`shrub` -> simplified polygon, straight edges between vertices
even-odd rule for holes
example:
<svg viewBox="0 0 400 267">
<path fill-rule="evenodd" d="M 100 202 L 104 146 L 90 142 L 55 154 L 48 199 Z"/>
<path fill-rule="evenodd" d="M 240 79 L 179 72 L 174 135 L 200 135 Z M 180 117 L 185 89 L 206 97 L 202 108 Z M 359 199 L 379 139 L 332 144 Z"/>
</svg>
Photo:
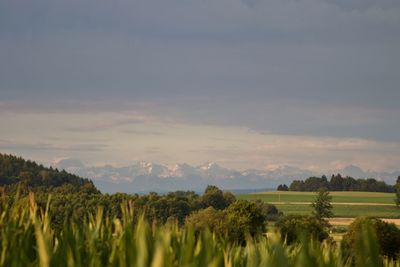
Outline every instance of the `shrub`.
<svg viewBox="0 0 400 267">
<path fill-rule="evenodd" d="M 222 210 L 224 209 L 231 204 L 234 200 L 234 196 L 231 194 L 226 193 L 224 194 L 219 188 L 215 186 L 209 185 L 205 190 L 205 191 L 201 198 L 200 202 L 202 207 L 205 208 L 210 207 L 210 206 L 216 209 Z"/>
<path fill-rule="evenodd" d="M 300 235 L 310 235 L 311 237 L 321 241 L 328 238 L 330 236 L 325 229 L 324 225 L 318 219 L 313 216 L 303 215 L 288 215 L 279 220 L 276 226 L 278 227 L 281 234 L 282 238 L 286 239 L 287 245 L 300 240 Z"/>
<path fill-rule="evenodd" d="M 244 200 L 238 200 L 229 206 L 226 210 L 226 214 L 228 222 L 229 234 L 230 239 L 236 240 L 240 242 L 245 241 L 245 235 L 249 234 L 252 236 L 263 233 L 265 226 L 266 218 L 262 211 L 260 207 L 253 202 L 248 201 Z"/>
<path fill-rule="evenodd" d="M 230 205 L 227 209 L 223 211 L 210 207 L 201 210 L 192 214 L 186 218 L 186 225 L 191 225 L 197 232 L 208 229 L 210 230 L 220 237 L 227 235 L 230 241 L 243 243 L 247 234 L 254 236 L 262 233 L 265 229 L 266 216 L 260 206 L 255 203 L 244 200 L 239 200 Z"/>
<path fill-rule="evenodd" d="M 400 229 L 398 229 L 394 223 L 388 223 L 376 218 L 366 217 L 357 218 L 349 227 L 348 232 L 343 236 L 342 243 L 342 247 L 345 255 L 349 257 L 354 257 L 355 252 L 355 244 L 358 237 L 363 234 L 362 229 L 370 225 L 375 232 L 379 245 L 381 254 L 390 258 L 395 258 L 399 256 L 400 250 Z"/>
<path fill-rule="evenodd" d="M 274 204 L 269 204 L 261 200 L 257 200 L 254 202 L 261 211 L 266 219 L 267 220 L 275 221 L 279 219 L 279 217 L 281 214 Z"/>
<path fill-rule="evenodd" d="M 280 184 L 279 186 L 278 184 L 277 191 L 288 191 L 289 189 L 287 185 L 285 184 Z"/>
<path fill-rule="evenodd" d="M 200 210 L 191 214 L 191 215 L 186 218 L 186 225 L 192 226 L 197 232 L 202 231 L 208 229 L 213 232 L 218 233 L 218 235 L 225 235 L 227 231 L 227 220 L 226 215 L 223 211 L 217 210 L 212 207 L 208 207 L 208 208 Z"/>
</svg>

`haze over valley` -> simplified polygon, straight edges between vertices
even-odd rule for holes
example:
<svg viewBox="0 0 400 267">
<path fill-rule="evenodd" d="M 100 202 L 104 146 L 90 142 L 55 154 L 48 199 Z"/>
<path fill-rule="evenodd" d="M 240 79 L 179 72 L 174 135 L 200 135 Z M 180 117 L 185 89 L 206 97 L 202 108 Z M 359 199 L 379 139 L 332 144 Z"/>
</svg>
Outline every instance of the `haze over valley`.
<svg viewBox="0 0 400 267">
<path fill-rule="evenodd" d="M 289 184 L 294 180 L 305 179 L 311 176 L 320 176 L 324 174 L 328 177 L 332 174 L 340 173 L 344 176 L 349 176 L 357 178 L 375 178 L 391 184 L 395 184 L 395 178 L 400 175 L 400 171 L 390 172 L 383 172 L 365 171 L 356 166 L 350 165 L 342 169 L 328 171 L 325 173 L 320 173 L 295 167 L 287 166 L 275 167 L 271 169 L 261 170 L 250 169 L 241 171 L 232 169 L 225 168 L 213 162 L 208 162 L 198 166 L 192 166 L 186 163 L 173 165 L 169 166 L 150 162 L 141 161 L 127 166 L 115 167 L 111 165 L 97 166 L 87 166 L 77 159 L 63 159 L 54 164 L 53 167 L 73 173 L 83 177 L 87 177 L 93 180 L 94 184 L 103 192 L 112 193 L 118 192 L 133 193 L 142 193 L 155 192 L 164 193 L 169 191 L 182 190 L 191 190 L 202 193 L 207 185 L 212 184 L 217 186 L 224 190 L 249 191 L 258 191 L 275 189 L 280 184 Z"/>
</svg>

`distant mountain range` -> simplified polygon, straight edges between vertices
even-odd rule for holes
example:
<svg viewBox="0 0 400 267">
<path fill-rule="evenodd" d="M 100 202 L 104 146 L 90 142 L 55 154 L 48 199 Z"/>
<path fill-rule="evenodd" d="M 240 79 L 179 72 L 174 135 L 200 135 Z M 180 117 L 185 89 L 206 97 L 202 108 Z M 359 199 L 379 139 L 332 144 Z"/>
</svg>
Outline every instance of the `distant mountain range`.
<svg viewBox="0 0 400 267">
<path fill-rule="evenodd" d="M 54 167 L 85 177 L 92 179 L 94 183 L 102 192 L 111 193 L 117 192 L 134 193 L 144 193 L 152 191 L 161 193 L 170 191 L 183 190 L 203 191 L 205 187 L 209 184 L 215 185 L 225 190 L 254 191 L 259 190 L 274 189 L 280 184 L 284 183 L 288 184 L 297 179 L 303 179 L 313 176 L 320 176 L 322 174 L 291 166 L 284 166 L 271 170 L 254 170 L 238 171 L 225 168 L 211 162 L 198 166 L 192 166 L 188 164 L 177 164 L 173 166 L 169 166 L 148 162 L 138 162 L 128 166 L 120 167 L 114 167 L 110 165 L 100 166 L 86 166 L 80 161 L 76 159 L 65 159 L 56 163 Z M 363 169 L 356 166 L 350 165 L 341 170 L 336 171 L 335 173 L 340 173 L 344 176 L 351 176 L 355 178 L 375 178 L 393 184 L 397 176 L 400 176 L 400 172 L 385 172 L 381 173 L 361 170 Z"/>
</svg>

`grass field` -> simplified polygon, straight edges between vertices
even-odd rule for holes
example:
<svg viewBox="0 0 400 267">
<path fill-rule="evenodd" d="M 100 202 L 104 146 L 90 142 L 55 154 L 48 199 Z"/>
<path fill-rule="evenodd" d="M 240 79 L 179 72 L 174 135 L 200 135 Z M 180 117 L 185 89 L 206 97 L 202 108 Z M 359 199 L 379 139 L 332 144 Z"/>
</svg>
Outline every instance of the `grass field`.
<svg viewBox="0 0 400 267">
<path fill-rule="evenodd" d="M 331 192 L 332 200 L 333 203 L 371 203 L 394 204 L 395 194 L 393 193 L 367 192 Z M 237 198 L 252 199 L 260 199 L 266 202 L 312 202 L 316 196 L 316 192 L 304 192 L 275 191 L 271 192 L 265 192 L 248 194 L 238 195 Z"/>
<path fill-rule="evenodd" d="M 394 204 L 395 195 L 391 193 L 363 192 L 331 192 L 334 216 L 341 217 L 374 216 L 384 218 L 400 218 L 400 210 Z M 276 205 L 278 209 L 286 214 L 310 214 L 312 210 L 310 204 L 314 199 L 317 193 L 311 192 L 281 192 L 276 191 L 272 192 L 267 192 L 247 194 L 237 195 L 238 199 L 254 200 L 259 199 L 269 203 Z"/>
</svg>

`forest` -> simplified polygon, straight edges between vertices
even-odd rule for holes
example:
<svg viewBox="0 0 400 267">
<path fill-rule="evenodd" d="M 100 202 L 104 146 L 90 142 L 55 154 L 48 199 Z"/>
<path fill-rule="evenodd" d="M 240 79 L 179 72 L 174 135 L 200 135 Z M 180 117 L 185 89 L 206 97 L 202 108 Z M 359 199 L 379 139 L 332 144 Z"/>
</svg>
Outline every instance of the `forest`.
<svg viewBox="0 0 400 267">
<path fill-rule="evenodd" d="M 282 184 L 278 186 L 277 190 L 282 191 L 306 191 L 311 192 L 316 191 L 321 188 L 326 188 L 331 191 L 352 191 L 375 192 L 396 192 L 396 186 L 386 184 L 384 181 L 378 181 L 374 178 L 360 179 L 356 179 L 352 177 L 343 177 L 339 174 L 336 175 L 332 175 L 329 181 L 326 176 L 316 177 L 310 177 L 304 180 L 294 180 L 289 186 Z"/>
</svg>

